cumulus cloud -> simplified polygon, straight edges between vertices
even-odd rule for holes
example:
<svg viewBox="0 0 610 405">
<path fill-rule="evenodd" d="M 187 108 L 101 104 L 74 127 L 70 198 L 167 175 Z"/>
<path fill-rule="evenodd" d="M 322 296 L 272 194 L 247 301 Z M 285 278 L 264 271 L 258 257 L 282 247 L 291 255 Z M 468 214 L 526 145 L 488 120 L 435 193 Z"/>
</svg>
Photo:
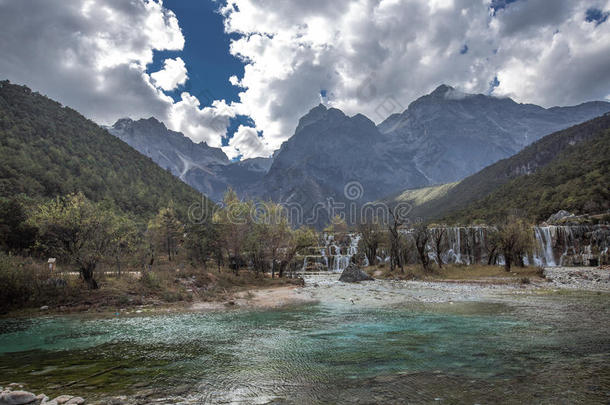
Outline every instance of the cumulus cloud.
<svg viewBox="0 0 610 405">
<path fill-rule="evenodd" d="M 224 150 L 231 156 L 267 156 L 293 134 L 299 118 L 321 100 L 350 114 L 361 112 L 377 122 L 406 108 L 410 102 L 444 82 L 462 91 L 489 93 L 547 106 L 572 104 L 610 97 L 610 20 L 610 0 L 461 0 L 287 0 L 276 2 L 261 0 L 225 0 L 221 6 L 226 33 L 237 34 L 228 51 L 244 62 L 244 74 L 226 79 L 240 88 L 239 101 L 229 104 L 220 99 L 204 107 L 196 97 L 185 91 L 177 103 L 164 93 L 188 83 L 188 68 L 181 58 L 166 59 L 162 70 L 148 75 L 147 71 L 155 50 L 181 51 L 186 43 L 175 14 L 164 8 L 161 0 L 73 0 L 0 0 L 0 74 L 12 81 L 25 84 L 83 112 L 87 116 L 105 125 L 125 115 L 135 118 L 154 116 L 166 122 L 167 126 L 197 140 L 219 147 L 232 119 L 241 114 L 251 117 L 255 127 L 241 126 Z"/>
<path fill-rule="evenodd" d="M 186 66 L 183 60 L 179 57 L 174 59 L 165 59 L 163 69 L 154 73 L 150 74 L 154 84 L 164 90 L 169 91 L 176 89 L 180 85 L 185 84 L 188 78 Z"/>
<path fill-rule="evenodd" d="M 228 146 L 223 147 L 223 150 L 227 155 L 231 159 L 238 157 L 245 159 L 263 156 L 269 156 L 272 152 L 264 142 L 262 138 L 254 128 L 240 125 L 234 135 L 230 140 Z"/>
<path fill-rule="evenodd" d="M 533 102 L 545 106 L 573 104 L 593 99 L 603 99 L 610 92 L 610 25 L 591 18 L 591 10 L 610 10 L 609 1 L 541 0 L 493 1 L 489 0 L 339 0 L 331 2 L 321 0 L 272 2 L 257 0 L 229 0 L 223 10 L 226 32 L 242 35 L 231 43 L 231 53 L 245 61 L 244 76 L 230 78 L 232 84 L 242 87 L 240 110 L 252 118 L 270 148 L 276 148 L 294 132 L 298 119 L 321 100 L 352 115 L 360 111 L 378 123 L 390 113 L 404 110 L 409 103 L 442 83 L 447 83 L 467 92 L 489 92 L 491 82 L 493 94 L 513 97 L 520 102 Z"/>
<path fill-rule="evenodd" d="M 101 124 L 112 124 L 116 119 L 127 116 L 134 118 L 154 116 L 163 121 L 172 129 L 182 131 L 197 142 L 203 140 L 220 147 L 221 137 L 225 135 L 231 111 L 221 100 L 211 106 L 202 109 L 198 101 L 187 92 L 177 104 L 164 91 L 176 89 L 188 79 L 186 66 L 181 58 L 166 59 L 163 69 L 149 75 L 146 68 L 153 60 L 153 50 L 181 51 L 186 43 L 175 14 L 164 7 L 161 1 L 149 0 L 99 0 L 32 0 L 0 1 L 0 76 L 29 87 L 76 109 Z"/>
</svg>

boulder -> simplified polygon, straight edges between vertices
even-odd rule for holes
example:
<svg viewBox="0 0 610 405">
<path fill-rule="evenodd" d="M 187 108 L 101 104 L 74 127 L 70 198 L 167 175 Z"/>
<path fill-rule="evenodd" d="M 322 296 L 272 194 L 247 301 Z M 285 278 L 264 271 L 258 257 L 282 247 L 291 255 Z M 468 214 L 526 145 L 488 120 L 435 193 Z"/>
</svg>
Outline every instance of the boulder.
<svg viewBox="0 0 610 405">
<path fill-rule="evenodd" d="M 559 210 L 557 213 L 553 214 L 548 218 L 546 222 L 552 224 L 556 222 L 560 221 L 566 218 L 572 217 L 575 215 L 565 210 Z"/>
<path fill-rule="evenodd" d="M 356 265 L 354 263 L 350 263 L 346 269 L 342 273 L 338 281 L 349 282 L 357 282 L 369 280 L 375 280 Z"/>
<path fill-rule="evenodd" d="M 32 393 L 24 391 L 12 391 L 6 392 L 5 390 L 0 396 L 0 405 L 19 405 L 28 404 L 32 403 L 36 401 L 36 396 Z"/>
<path fill-rule="evenodd" d="M 85 403 L 85 400 L 81 397 L 74 397 L 65 403 L 65 405 L 81 405 Z"/>
</svg>

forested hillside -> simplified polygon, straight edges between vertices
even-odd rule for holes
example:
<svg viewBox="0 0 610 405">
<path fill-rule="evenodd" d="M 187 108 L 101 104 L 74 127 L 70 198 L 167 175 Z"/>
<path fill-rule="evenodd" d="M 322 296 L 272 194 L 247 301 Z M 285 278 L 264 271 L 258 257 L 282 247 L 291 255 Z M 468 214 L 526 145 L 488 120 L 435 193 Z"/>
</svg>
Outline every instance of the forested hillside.
<svg viewBox="0 0 610 405">
<path fill-rule="evenodd" d="M 32 199 L 39 199 L 81 192 L 90 200 L 108 204 L 139 219 L 149 219 L 172 200 L 178 211 L 184 213 L 189 205 L 202 199 L 201 194 L 158 166 L 152 161 L 77 112 L 31 90 L 24 86 L 13 85 L 4 80 L 0 84 L 0 198 L 20 196 Z"/>
<path fill-rule="evenodd" d="M 507 207 L 524 208 L 533 219 L 540 219 L 554 210 L 562 209 L 571 209 L 582 213 L 603 210 L 608 200 L 608 161 L 603 148 L 607 147 L 610 127 L 610 115 L 605 115 L 547 136 L 527 147 L 516 155 L 493 164 L 461 181 L 436 197 L 415 205 L 412 212 L 413 216 L 436 220 L 442 218 L 461 222 L 504 215 Z M 401 200 L 400 196 L 394 200 Z"/>
<path fill-rule="evenodd" d="M 495 192 L 463 209 L 448 215 L 446 219 L 452 222 L 468 223 L 477 220 L 491 222 L 496 221 L 505 216 L 507 211 L 517 211 L 536 222 L 545 220 L 552 214 L 562 209 L 577 214 L 597 214 L 610 210 L 610 129 L 606 129 L 595 138 L 567 148 L 549 164 L 532 174 L 520 176 L 499 187 Z"/>
</svg>

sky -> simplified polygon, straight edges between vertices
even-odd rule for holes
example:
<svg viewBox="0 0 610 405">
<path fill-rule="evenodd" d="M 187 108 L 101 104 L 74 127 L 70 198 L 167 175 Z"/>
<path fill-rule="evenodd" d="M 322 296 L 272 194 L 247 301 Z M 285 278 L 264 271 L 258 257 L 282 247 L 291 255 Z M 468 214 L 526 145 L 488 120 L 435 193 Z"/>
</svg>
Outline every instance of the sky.
<svg viewBox="0 0 610 405">
<path fill-rule="evenodd" d="M 138 119 L 153 116 L 195 141 L 222 148 L 231 159 L 268 156 L 293 134 L 299 118 L 320 102 L 343 110 L 348 116 L 361 112 L 378 124 L 390 114 L 404 111 L 411 102 L 444 83 L 466 92 L 487 94 L 545 106 L 572 105 L 591 100 L 610 100 L 610 0 L 217 0 L 0 0 L 0 78 L 27 86 L 73 108 L 102 125 L 110 125 L 123 116 Z"/>
</svg>

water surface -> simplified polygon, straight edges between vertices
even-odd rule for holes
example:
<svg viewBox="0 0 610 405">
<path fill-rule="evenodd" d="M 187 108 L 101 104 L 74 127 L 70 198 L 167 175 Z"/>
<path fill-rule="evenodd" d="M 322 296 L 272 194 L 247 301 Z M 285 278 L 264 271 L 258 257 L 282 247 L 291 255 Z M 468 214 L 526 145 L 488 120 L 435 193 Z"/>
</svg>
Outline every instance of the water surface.
<svg viewBox="0 0 610 405">
<path fill-rule="evenodd" d="M 318 304 L 263 311 L 236 311 L 217 313 L 195 313 L 102 319 L 73 316 L 0 321 L 0 385 L 12 382 L 25 382 L 30 390 L 48 393 L 73 393 L 92 399 L 121 394 L 132 395 L 132 400 L 145 395 L 168 398 L 168 402 L 320 403 L 324 402 L 379 403 L 575 403 L 607 403 L 610 398 L 609 315 L 607 295 L 561 295 L 539 297 L 521 297 L 510 305 L 499 303 L 409 304 L 391 307 L 367 308 L 345 305 Z"/>
</svg>

